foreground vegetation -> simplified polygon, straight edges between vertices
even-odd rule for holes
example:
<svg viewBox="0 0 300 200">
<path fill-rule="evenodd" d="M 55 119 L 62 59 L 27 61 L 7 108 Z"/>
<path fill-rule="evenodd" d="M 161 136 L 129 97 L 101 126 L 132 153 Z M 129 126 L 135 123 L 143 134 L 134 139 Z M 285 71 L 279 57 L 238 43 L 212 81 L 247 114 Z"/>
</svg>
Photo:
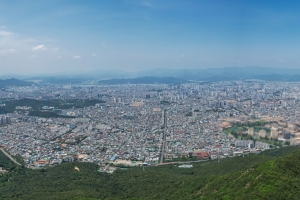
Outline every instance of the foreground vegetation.
<svg viewBox="0 0 300 200">
<path fill-rule="evenodd" d="M 125 170 L 117 170 L 111 175 L 98 172 L 98 166 L 91 163 L 64 163 L 52 168 L 36 170 L 30 170 L 23 167 L 11 167 L 12 163 L 0 154 L 0 162 L 4 168 L 8 168 L 10 172 L 0 177 L 0 199 L 197 199 L 201 198 L 212 199 L 222 199 L 224 195 L 228 199 L 249 199 L 258 198 L 271 199 L 275 195 L 287 195 L 283 189 L 285 188 L 291 199 L 300 193 L 297 179 L 300 172 L 300 161 L 298 154 L 300 155 L 300 151 L 298 147 L 287 147 L 285 148 L 277 149 L 266 151 L 258 155 L 250 155 L 247 157 L 239 157 L 224 159 L 219 162 L 215 161 L 210 161 L 199 163 L 193 163 L 194 167 L 189 169 L 181 169 L 174 165 L 170 165 L 158 167 L 148 167 L 144 170 L 140 167 L 132 168 Z M 277 157 L 289 154 L 296 151 L 296 153 L 283 158 Z M 284 181 L 288 181 L 289 185 L 281 185 Z M 75 165 L 81 170 L 79 171 L 74 170 Z M 252 198 L 246 195 L 251 195 Z"/>
<path fill-rule="evenodd" d="M 269 161 L 252 167 L 245 171 L 219 177 L 211 177 L 206 185 L 197 193 L 204 199 L 299 199 L 300 193 L 300 152 L 298 151 L 284 157 Z"/>
</svg>

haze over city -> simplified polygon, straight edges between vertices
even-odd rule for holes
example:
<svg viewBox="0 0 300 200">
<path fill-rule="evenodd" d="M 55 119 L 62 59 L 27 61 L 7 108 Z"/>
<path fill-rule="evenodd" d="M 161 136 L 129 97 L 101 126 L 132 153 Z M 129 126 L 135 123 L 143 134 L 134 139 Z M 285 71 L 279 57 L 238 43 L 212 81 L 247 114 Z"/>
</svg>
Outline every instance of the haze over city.
<svg viewBox="0 0 300 200">
<path fill-rule="evenodd" d="M 1 75 L 14 74 L 33 74 L 64 73 L 100 70 L 121 70 L 128 71 L 145 70 L 158 68 L 175 69 L 190 69 L 257 66 L 283 68 L 300 68 L 299 49 L 299 18 L 299 1 L 291 1 L 287 3 L 282 1 L 198 1 L 194 0 L 182 1 L 121 0 L 117 1 L 61 1 L 57 0 L 49 1 L 29 1 L 12 0 L 14 1 L 0 1 L 0 59 Z"/>
</svg>

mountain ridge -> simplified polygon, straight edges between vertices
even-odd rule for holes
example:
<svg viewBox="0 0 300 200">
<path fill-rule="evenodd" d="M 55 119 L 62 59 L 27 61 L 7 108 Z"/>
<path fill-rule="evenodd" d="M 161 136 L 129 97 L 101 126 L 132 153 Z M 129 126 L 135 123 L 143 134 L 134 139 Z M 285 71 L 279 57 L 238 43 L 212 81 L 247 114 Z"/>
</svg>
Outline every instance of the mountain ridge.
<svg viewBox="0 0 300 200">
<path fill-rule="evenodd" d="M 134 72 L 101 70 L 96 70 L 79 74 L 72 72 L 73 75 L 63 74 L 65 75 L 48 76 L 28 77 L 21 80 L 35 82 L 38 84 L 80 84 L 84 83 L 115 84 L 125 84 L 129 82 L 133 84 L 151 84 L 156 82 L 166 84 L 174 84 L 187 83 L 191 81 L 217 82 L 222 81 L 241 81 L 250 80 L 273 81 L 300 82 L 300 69 L 286 68 L 274 68 L 253 66 L 251 67 L 227 67 L 219 68 L 197 69 L 172 69 L 160 68 L 149 70 L 143 70 Z M 152 76 L 153 81 L 145 80 L 148 78 Z M 0 81 L 0 87 L 1 85 L 1 79 Z"/>
<path fill-rule="evenodd" d="M 100 84 L 157 84 L 177 84 L 188 83 L 189 81 L 182 79 L 174 77 L 156 77 L 144 76 L 146 77 L 132 78 L 117 79 L 101 80 L 97 82 Z"/>
<path fill-rule="evenodd" d="M 27 81 L 21 80 L 14 78 L 9 78 L 11 79 L 0 80 L 0 88 L 3 88 L 9 86 L 28 86 L 32 85 L 32 83 Z"/>
</svg>

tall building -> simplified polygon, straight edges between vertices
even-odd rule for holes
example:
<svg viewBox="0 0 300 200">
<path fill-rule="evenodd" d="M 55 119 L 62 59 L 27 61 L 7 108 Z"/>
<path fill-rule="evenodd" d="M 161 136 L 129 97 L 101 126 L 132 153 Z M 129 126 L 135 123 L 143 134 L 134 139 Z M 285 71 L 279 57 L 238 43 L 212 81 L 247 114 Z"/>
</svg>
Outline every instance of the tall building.
<svg viewBox="0 0 300 200">
<path fill-rule="evenodd" d="M 3 117 L 2 116 L 0 124 L 3 125 L 7 124 L 6 123 L 6 119 Z"/>
<path fill-rule="evenodd" d="M 42 123 L 42 119 L 38 119 L 37 122 L 40 126 Z"/>
<path fill-rule="evenodd" d="M 265 149 L 269 149 L 270 147 L 271 146 L 267 143 L 257 141 L 256 143 L 255 141 L 255 148 Z"/>
<path fill-rule="evenodd" d="M 11 121 L 10 117 L 6 116 L 5 118 L 6 122 L 6 124 L 10 124 L 11 122 Z"/>
<path fill-rule="evenodd" d="M 288 129 L 284 129 L 283 132 L 283 138 L 289 140 L 291 135 L 289 130 Z"/>
<path fill-rule="evenodd" d="M 238 147 L 248 147 L 250 143 L 251 144 L 254 142 L 251 140 L 238 140 L 236 141 L 235 142 L 235 146 Z"/>
<path fill-rule="evenodd" d="M 266 130 L 264 129 L 260 129 L 259 132 L 259 137 L 261 138 L 265 138 L 266 136 Z"/>
<path fill-rule="evenodd" d="M 248 135 L 253 136 L 254 134 L 254 128 L 250 127 L 249 129 L 248 127 Z"/>
<path fill-rule="evenodd" d="M 278 138 L 278 129 L 274 127 L 272 127 L 271 130 L 271 138 Z"/>
</svg>

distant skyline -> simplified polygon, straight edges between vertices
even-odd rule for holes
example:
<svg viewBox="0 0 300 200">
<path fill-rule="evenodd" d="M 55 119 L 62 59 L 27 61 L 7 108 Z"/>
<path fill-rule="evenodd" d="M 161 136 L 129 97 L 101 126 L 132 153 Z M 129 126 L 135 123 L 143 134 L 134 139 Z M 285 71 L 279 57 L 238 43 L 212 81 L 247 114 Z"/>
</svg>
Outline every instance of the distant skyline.
<svg viewBox="0 0 300 200">
<path fill-rule="evenodd" d="M 0 76 L 8 74 L 36 74 L 77 72 L 97 70 L 109 70 L 138 71 L 158 68 L 191 69 L 199 69 L 217 67 L 236 67 L 255 66 L 300 69 L 300 1 L 252 0 L 200 0 L 113 0 L 105 1 L 88 0 L 84 1 L 74 0 L 33 0 L 29 1 L 19 0 L 0 1 Z"/>
</svg>

